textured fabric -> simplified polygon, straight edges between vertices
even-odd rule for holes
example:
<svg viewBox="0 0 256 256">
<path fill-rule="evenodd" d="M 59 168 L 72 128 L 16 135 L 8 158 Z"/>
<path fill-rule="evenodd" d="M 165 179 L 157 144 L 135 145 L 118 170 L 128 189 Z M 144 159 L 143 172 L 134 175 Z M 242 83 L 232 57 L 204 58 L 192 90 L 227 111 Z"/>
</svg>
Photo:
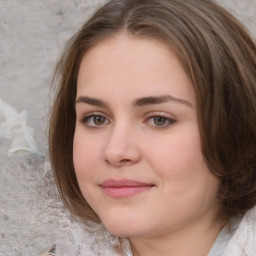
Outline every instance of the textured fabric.
<svg viewBox="0 0 256 256">
<path fill-rule="evenodd" d="M 255 208 L 247 213 L 241 221 L 235 220 L 231 223 L 231 228 L 225 227 L 220 233 L 210 251 L 207 256 L 256 256 L 256 208 Z M 84 245 L 80 245 L 83 250 L 81 255 L 88 256 L 86 255 L 119 256 L 132 256 L 130 245 L 128 239 L 124 238 L 119 239 L 109 234 L 103 227 L 95 229 L 94 224 L 92 224 L 90 232 L 94 233 L 94 240 L 88 241 L 86 242 L 92 242 L 92 246 L 87 246 L 85 251 Z M 60 243 L 56 251 L 56 256 L 70 255 L 66 252 L 71 253 L 71 250 L 67 248 L 65 250 Z M 50 255 L 46 253 L 40 256 Z"/>
<path fill-rule="evenodd" d="M 218 236 L 211 249 L 207 256 L 223 256 L 225 250 L 228 244 L 236 230 L 240 220 L 236 219 L 234 219 L 231 223 L 231 225 L 229 226 L 224 227 Z"/>
<path fill-rule="evenodd" d="M 231 239 L 227 247 L 223 256 L 255 256 L 256 254 L 256 206 L 255 208 L 248 212 L 241 221 L 235 233 Z"/>
<path fill-rule="evenodd" d="M 42 155 L 38 151 L 36 144 L 33 137 L 33 132 L 34 132 L 33 128 L 27 126 L 26 121 L 27 111 L 23 111 L 19 113 L 11 106 L 6 103 L 0 99 L 0 116 L 4 116 L 5 120 L 4 122 L 0 123 L 0 136 L 11 140 L 12 142 L 8 151 L 8 153 L 10 156 L 19 154 L 20 155 L 31 153 Z"/>
</svg>

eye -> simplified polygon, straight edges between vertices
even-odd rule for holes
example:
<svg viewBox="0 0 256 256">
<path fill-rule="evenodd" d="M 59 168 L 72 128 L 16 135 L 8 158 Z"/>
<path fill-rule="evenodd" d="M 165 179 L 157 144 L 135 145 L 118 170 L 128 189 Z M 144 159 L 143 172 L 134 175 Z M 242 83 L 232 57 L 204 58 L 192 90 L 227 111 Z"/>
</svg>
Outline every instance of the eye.
<svg viewBox="0 0 256 256">
<path fill-rule="evenodd" d="M 89 127 L 101 127 L 109 123 L 108 119 L 101 115 L 89 115 L 87 116 L 86 116 L 80 121 L 84 124 Z"/>
<path fill-rule="evenodd" d="M 159 128 L 166 128 L 172 125 L 177 121 L 171 118 L 159 115 L 154 115 L 156 116 L 152 116 L 147 119 L 146 122 L 147 123 L 152 126 Z"/>
</svg>

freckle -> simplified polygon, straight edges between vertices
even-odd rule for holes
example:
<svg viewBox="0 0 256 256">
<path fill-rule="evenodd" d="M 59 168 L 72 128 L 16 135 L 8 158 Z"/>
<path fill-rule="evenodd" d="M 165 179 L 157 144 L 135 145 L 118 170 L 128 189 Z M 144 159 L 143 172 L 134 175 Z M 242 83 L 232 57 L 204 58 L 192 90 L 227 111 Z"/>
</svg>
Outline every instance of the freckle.
<svg viewBox="0 0 256 256">
<path fill-rule="evenodd" d="M 3 233 L 1 233 L 1 238 L 5 238 L 5 234 Z"/>
</svg>

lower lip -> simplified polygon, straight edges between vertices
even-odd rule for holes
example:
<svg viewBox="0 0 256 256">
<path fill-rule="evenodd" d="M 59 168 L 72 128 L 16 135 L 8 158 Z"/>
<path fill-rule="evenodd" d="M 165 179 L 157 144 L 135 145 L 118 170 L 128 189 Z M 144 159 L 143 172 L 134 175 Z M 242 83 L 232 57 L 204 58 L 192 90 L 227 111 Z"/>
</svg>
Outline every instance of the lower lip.
<svg viewBox="0 0 256 256">
<path fill-rule="evenodd" d="M 133 187 L 103 187 L 103 189 L 104 193 L 113 198 L 124 198 L 133 196 L 149 190 L 152 189 L 153 186 L 137 186 Z"/>
</svg>

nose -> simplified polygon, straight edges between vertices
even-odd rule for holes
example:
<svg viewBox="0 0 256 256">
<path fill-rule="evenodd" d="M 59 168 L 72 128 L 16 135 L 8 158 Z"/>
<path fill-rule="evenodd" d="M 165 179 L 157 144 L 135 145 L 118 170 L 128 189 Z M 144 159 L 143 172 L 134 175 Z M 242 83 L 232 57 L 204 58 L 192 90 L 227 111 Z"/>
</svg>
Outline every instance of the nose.
<svg viewBox="0 0 256 256">
<path fill-rule="evenodd" d="M 138 141 L 136 137 L 136 132 L 135 132 L 127 126 L 123 125 L 117 125 L 111 132 L 110 136 L 107 141 L 106 145 L 104 149 L 103 156 L 104 160 L 106 163 L 115 167 L 119 167 L 134 164 L 140 161 L 141 157 L 141 153 L 139 149 L 139 146 Z"/>
</svg>

